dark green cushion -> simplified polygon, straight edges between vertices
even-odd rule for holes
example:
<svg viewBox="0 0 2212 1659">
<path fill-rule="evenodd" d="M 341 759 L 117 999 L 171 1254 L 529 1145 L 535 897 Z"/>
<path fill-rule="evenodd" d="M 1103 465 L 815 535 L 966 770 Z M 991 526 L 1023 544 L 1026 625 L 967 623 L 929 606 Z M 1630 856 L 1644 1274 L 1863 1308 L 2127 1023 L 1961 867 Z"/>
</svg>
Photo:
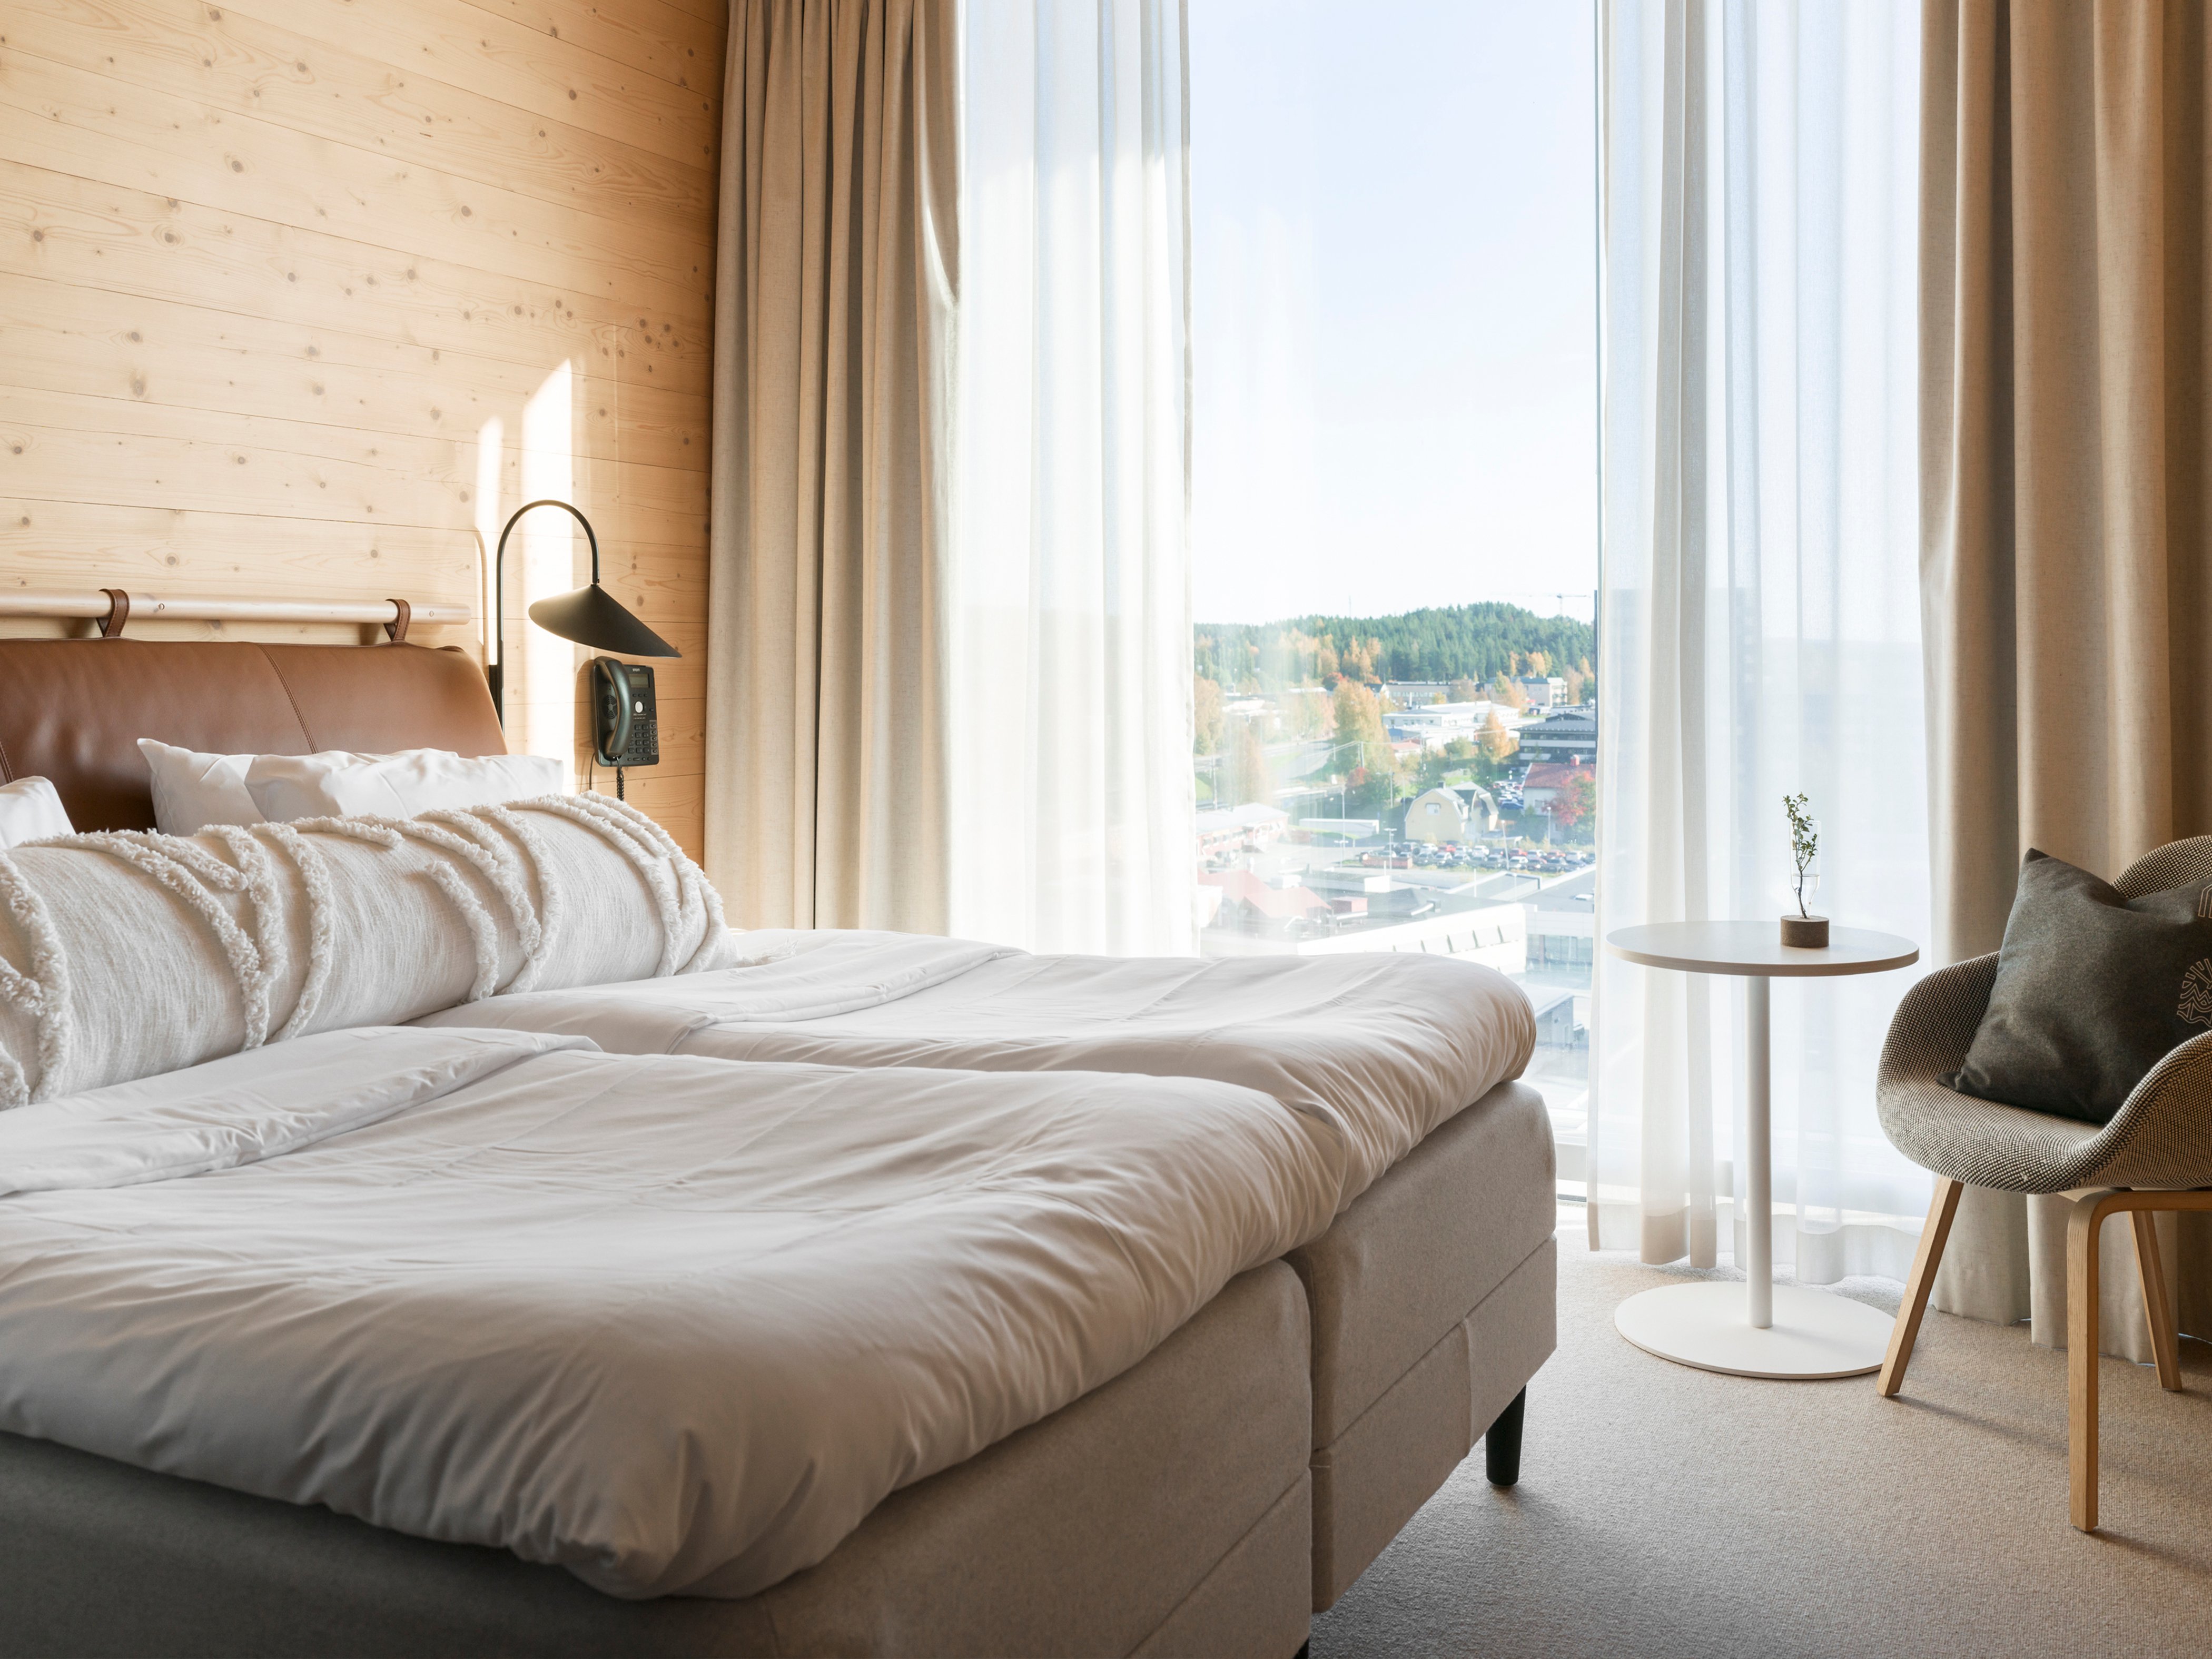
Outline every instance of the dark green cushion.
<svg viewBox="0 0 2212 1659">
<path fill-rule="evenodd" d="M 1987 1009 L 1960 1070 L 1944 1081 L 1962 1093 L 2098 1124 L 2108 1123 L 2142 1078 L 2172 1049 L 2212 1026 L 2212 921 L 2203 917 L 2208 890 L 2200 883 L 2127 900 L 2108 882 L 2033 848 L 2024 860 Z"/>
</svg>

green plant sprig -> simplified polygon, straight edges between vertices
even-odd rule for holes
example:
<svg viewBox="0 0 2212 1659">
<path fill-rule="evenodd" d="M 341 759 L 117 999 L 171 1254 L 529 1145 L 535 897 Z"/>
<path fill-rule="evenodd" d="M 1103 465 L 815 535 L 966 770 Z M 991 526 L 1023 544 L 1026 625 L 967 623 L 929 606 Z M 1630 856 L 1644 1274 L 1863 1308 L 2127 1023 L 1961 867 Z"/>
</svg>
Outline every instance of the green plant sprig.
<svg viewBox="0 0 2212 1659">
<path fill-rule="evenodd" d="M 1797 873 L 1796 893 L 1802 916 L 1810 916 L 1804 901 L 1804 881 L 1807 872 L 1817 853 L 1818 836 L 1808 811 L 1809 798 L 1802 793 L 1793 796 L 1785 793 L 1784 803 L 1790 825 L 1792 850 Z"/>
</svg>

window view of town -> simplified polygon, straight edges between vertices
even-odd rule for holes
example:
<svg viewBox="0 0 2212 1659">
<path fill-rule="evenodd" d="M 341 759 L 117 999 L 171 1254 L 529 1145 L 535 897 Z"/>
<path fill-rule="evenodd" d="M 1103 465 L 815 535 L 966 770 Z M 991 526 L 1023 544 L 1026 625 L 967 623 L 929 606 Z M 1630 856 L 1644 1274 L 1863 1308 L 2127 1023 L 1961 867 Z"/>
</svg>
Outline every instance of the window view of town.
<svg viewBox="0 0 2212 1659">
<path fill-rule="evenodd" d="M 1194 737 L 1202 950 L 1208 955 L 1392 950 L 1447 953 L 1500 969 L 1522 982 L 1535 1008 L 1540 1049 L 1531 1076 L 1554 1102 L 1562 1132 L 1581 1128 L 1579 1103 L 1586 1090 L 1594 921 L 1596 720 L 1593 629 L 1588 622 L 1494 602 L 1370 618 L 1307 617 L 1267 625 L 1200 624 L 1195 636 Z"/>
<path fill-rule="evenodd" d="M 1516 978 L 1535 1005 L 1540 1042 L 1530 1073 L 1553 1109 L 1564 1197 L 1583 1190 L 1595 891 L 1597 589 L 1595 181 L 1593 8 L 1511 0 L 1371 0 L 1352 31 L 1328 0 L 1191 0 L 1189 25 L 1192 323 L 1191 536 L 1200 942 L 1207 955 L 1419 951 L 1487 965 Z"/>
</svg>

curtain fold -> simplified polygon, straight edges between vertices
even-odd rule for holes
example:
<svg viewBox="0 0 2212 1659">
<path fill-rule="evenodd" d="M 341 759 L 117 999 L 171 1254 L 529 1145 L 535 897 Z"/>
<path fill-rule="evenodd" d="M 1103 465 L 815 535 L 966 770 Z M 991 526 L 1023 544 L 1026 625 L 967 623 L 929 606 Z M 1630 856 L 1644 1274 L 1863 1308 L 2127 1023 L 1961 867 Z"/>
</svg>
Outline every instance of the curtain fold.
<svg viewBox="0 0 2212 1659">
<path fill-rule="evenodd" d="M 949 886 L 942 571 L 950 526 L 951 340 L 957 276 L 955 0 L 732 0 L 720 171 L 706 710 L 706 863 L 738 925 L 944 929 Z"/>
<path fill-rule="evenodd" d="M 959 312 L 957 526 L 947 577 L 951 793 L 962 813 L 951 875 L 951 924 L 956 933 L 1044 950 L 1130 954 L 1194 951 L 1195 890 L 1188 538 L 1189 308 L 1185 32 L 1181 0 L 967 0 L 962 114 L 963 280 Z"/>
<path fill-rule="evenodd" d="M 2019 856 L 2031 845 L 2110 877 L 2158 844 L 2212 830 L 2212 690 L 2203 644 L 2212 626 L 2212 440 L 2206 277 L 2212 35 L 2200 0 L 2079 0 L 2072 4 L 1924 0 L 1922 163 L 1922 532 L 1938 960 L 1954 961 L 1996 949 L 2009 908 Z M 1934 1296 L 1938 1308 L 2003 1321 L 2032 1317 L 2038 1342 L 2063 1343 L 2063 1200 L 1973 1192 L 1961 1208 Z M 2127 1226 L 2106 1232 L 2105 1348 L 2141 1361 L 2151 1358 Z M 2160 1237 L 2175 1259 L 2184 1328 L 2212 1336 L 2212 1227 L 2191 1217 Z"/>
<path fill-rule="evenodd" d="M 1784 794 L 1808 793 L 1821 825 L 1820 907 L 1845 924 L 1929 937 L 1917 565 L 1914 326 L 1917 30 L 1913 8 L 1817 0 L 1609 0 L 1602 15 L 1604 549 L 1601 618 L 1600 932 L 1648 921 L 1780 916 L 1790 866 Z M 1742 990 L 1734 981 L 1646 969 L 1599 957 L 1588 1212 L 1591 1245 L 1705 1267 L 1744 1249 Z M 1775 1258 L 1802 1283 L 1906 1271 L 1929 1183 L 1881 1136 L 1874 1110 L 1874 1069 L 1904 974 L 1773 985 Z"/>
</svg>

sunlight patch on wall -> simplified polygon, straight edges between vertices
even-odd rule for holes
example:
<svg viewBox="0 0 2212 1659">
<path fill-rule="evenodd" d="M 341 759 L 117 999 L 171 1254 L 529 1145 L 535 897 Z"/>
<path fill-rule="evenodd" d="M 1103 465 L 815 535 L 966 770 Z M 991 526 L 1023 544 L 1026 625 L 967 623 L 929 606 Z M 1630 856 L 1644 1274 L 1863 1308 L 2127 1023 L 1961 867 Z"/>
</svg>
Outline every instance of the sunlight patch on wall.
<svg viewBox="0 0 2212 1659">
<path fill-rule="evenodd" d="M 492 591 L 497 541 L 503 518 L 501 486 L 504 471 L 504 422 L 495 416 L 483 422 L 477 439 L 473 523 L 480 553 L 477 608 L 480 621 L 481 659 L 488 664 L 492 659 L 494 606 L 497 598 Z"/>
<path fill-rule="evenodd" d="M 507 727 L 510 750 L 555 758 L 564 766 L 564 790 L 574 787 L 574 648 L 527 623 L 528 605 L 579 586 L 577 549 L 583 544 L 574 518 L 548 507 L 527 516 L 516 529 L 508 550 L 520 568 L 509 584 L 506 639 L 510 660 L 507 681 Z M 575 375 L 566 360 L 551 372 L 526 403 L 521 420 L 520 495 L 518 504 L 550 498 L 575 503 Z"/>
</svg>

